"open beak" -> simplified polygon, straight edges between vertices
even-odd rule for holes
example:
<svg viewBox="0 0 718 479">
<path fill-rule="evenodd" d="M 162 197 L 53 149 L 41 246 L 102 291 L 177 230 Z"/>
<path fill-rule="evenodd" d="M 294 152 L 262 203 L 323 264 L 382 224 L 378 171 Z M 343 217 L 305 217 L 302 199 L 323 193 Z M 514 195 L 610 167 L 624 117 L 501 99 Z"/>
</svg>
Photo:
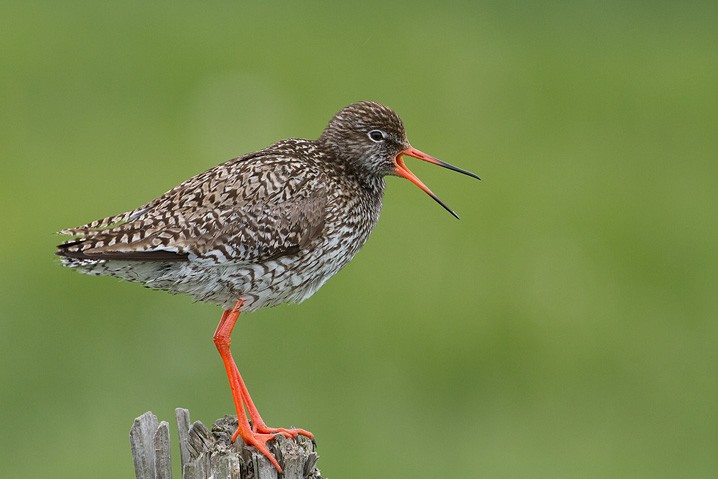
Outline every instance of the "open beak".
<svg viewBox="0 0 718 479">
<path fill-rule="evenodd" d="M 409 180 L 425 192 L 456 218 L 460 217 L 441 200 L 417 177 L 407 168 L 402 157 L 404 155 L 410 156 L 469 176 L 481 180 L 478 176 L 472 173 L 442 161 L 418 150 L 412 147 L 408 147 L 397 155 L 395 159 L 395 173 L 400 176 Z"/>
</svg>

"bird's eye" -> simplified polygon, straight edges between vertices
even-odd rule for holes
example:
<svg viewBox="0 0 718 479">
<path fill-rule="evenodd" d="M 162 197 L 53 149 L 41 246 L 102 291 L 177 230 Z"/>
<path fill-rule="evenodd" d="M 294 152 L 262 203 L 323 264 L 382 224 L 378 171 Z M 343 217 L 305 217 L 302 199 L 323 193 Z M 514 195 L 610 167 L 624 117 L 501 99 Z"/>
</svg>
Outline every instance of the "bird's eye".
<svg viewBox="0 0 718 479">
<path fill-rule="evenodd" d="M 383 131 L 379 130 L 373 130 L 368 133 L 369 138 L 373 141 L 376 142 L 381 142 L 385 140 L 386 135 Z"/>
</svg>

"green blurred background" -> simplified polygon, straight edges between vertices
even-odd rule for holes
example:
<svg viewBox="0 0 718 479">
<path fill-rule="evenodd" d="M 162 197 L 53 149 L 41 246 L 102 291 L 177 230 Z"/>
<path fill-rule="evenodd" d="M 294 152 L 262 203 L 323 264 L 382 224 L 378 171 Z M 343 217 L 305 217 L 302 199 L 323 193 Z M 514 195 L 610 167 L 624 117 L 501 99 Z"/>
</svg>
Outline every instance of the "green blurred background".
<svg viewBox="0 0 718 479">
<path fill-rule="evenodd" d="M 718 474 L 718 268 L 716 251 L 718 190 L 718 8 L 716 2 L 419 2 L 289 3 L 205 2 L 5 2 L 0 9 L 0 162 L 2 214 L 0 297 L 0 460 L 3 478 L 132 477 L 128 432 L 132 419 L 149 409 L 171 422 L 175 406 L 189 407 L 193 418 L 208 423 L 233 410 L 226 378 L 211 338 L 221 310 L 108 278 L 92 278 L 61 268 L 53 254 L 57 230 L 135 207 L 210 166 L 289 136 L 316 137 L 337 109 L 358 100 L 374 98 L 402 114 L 413 146 L 482 175 L 482 183 L 414 160 L 409 166 L 463 218 L 458 222 L 407 181 L 390 177 L 381 223 L 357 259 L 307 302 L 246 315 L 235 330 L 233 347 L 241 369 L 267 422 L 304 427 L 317 434 L 323 474 L 333 478 L 399 477 L 584 478 L 715 478 Z"/>
</svg>

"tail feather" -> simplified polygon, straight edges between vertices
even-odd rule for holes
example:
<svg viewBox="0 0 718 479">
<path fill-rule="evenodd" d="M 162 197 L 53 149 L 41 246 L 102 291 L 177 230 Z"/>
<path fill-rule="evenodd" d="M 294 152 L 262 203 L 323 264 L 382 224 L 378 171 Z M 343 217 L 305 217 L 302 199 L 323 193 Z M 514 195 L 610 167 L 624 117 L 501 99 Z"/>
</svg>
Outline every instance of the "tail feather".
<svg viewBox="0 0 718 479">
<path fill-rule="evenodd" d="M 85 236 L 99 231 L 116 227 L 132 221 L 136 219 L 149 209 L 148 205 L 144 205 L 133 210 L 93 221 L 84 225 L 64 229 L 57 232 L 58 234 L 69 235 L 76 235 Z"/>
<path fill-rule="evenodd" d="M 86 260 L 112 260 L 135 261 L 186 261 L 190 254 L 175 247 L 158 245 L 153 247 L 147 237 L 144 241 L 138 241 L 131 243 L 125 243 L 117 242 L 117 235 L 89 231 L 86 236 L 69 240 L 57 246 L 56 255 L 71 259 Z"/>
</svg>

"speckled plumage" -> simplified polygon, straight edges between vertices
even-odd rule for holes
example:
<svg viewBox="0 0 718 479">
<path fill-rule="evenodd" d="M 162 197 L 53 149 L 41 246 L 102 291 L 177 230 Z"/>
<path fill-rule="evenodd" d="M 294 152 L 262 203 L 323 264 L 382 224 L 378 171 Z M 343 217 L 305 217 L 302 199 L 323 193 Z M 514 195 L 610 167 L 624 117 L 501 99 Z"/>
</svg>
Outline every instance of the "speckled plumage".
<svg viewBox="0 0 718 479">
<path fill-rule="evenodd" d="M 152 288 L 190 295 L 197 300 L 220 304 L 225 310 L 213 338 L 227 371 L 239 424 L 235 436 L 256 447 L 281 473 L 282 467 L 265 444 L 276 435 L 314 437 L 303 429 L 270 428 L 264 423 L 240 375 L 230 351 L 231 332 L 241 312 L 308 298 L 327 280 L 349 262 L 365 242 L 378 221 L 387 174 L 407 178 L 456 216 L 404 165 L 403 154 L 479 178 L 415 149 L 408 143 L 401 120 L 391 109 L 374 102 L 359 102 L 337 112 L 318 140 L 292 139 L 280 141 L 260 151 L 236 158 L 191 178 L 156 199 L 134 210 L 61 231 L 75 237 L 57 247 L 63 264 L 88 274 L 108 275 L 145 284 Z"/>
<path fill-rule="evenodd" d="M 364 243 L 378 221 L 384 189 L 384 176 L 391 173 L 386 157 L 392 158 L 407 145 L 402 122 L 394 112 L 379 103 L 361 102 L 338 112 L 318 140 L 292 139 L 281 141 L 265 149 L 228 161 L 189 179 L 158 198 L 134 210 L 61 231 L 78 237 L 58 246 L 63 264 L 88 274 L 114 276 L 168 292 L 189 294 L 197 300 L 215 303 L 229 309 L 239 299 L 245 299 L 243 311 L 306 299 L 349 261 Z M 366 139 L 366 129 L 381 129 L 392 137 L 382 149 Z"/>
</svg>

